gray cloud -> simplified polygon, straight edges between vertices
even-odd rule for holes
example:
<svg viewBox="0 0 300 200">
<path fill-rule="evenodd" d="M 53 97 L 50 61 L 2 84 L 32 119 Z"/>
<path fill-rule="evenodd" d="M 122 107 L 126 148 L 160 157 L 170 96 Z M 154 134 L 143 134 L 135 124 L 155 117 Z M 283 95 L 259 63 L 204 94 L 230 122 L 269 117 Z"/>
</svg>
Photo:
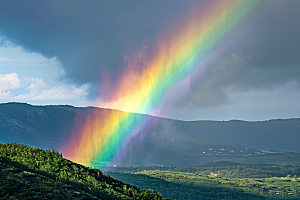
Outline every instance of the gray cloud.
<svg viewBox="0 0 300 200">
<path fill-rule="evenodd" d="M 196 87 L 192 90 L 193 92 L 188 93 L 181 99 L 177 105 L 179 107 L 183 107 L 187 106 L 187 108 L 204 107 L 211 107 L 219 105 L 225 103 L 229 101 L 228 97 L 225 92 L 223 92 L 220 88 L 216 87 L 206 88 Z"/>
<path fill-rule="evenodd" d="M 264 89 L 273 88 L 279 85 L 284 84 L 291 80 L 296 81 L 299 85 L 300 81 L 300 28 L 299 24 L 300 16 L 299 9 L 300 5 L 300 1 L 293 0 L 291 1 L 276 1 L 268 7 L 261 7 L 258 12 L 263 13 L 258 17 L 254 27 L 249 31 L 248 35 L 253 42 L 247 46 L 246 45 L 242 51 L 244 57 L 248 56 L 252 59 L 247 60 L 245 59 L 236 75 L 242 77 L 243 81 L 235 82 L 234 78 L 230 80 L 239 88 L 245 89 L 254 88 L 260 88 Z M 246 40 L 250 38 L 245 38 Z"/>
<path fill-rule="evenodd" d="M 13 1 L 5 2 L 1 2 L 0 11 L 0 34 L 8 39 L 13 43 L 24 47 L 26 51 L 39 52 L 48 57 L 57 57 L 61 63 L 66 72 L 66 77 L 78 83 L 98 81 L 103 69 L 108 70 L 113 76 L 124 68 L 124 55 L 130 55 L 135 51 L 139 50 L 142 44 L 149 43 L 151 45 L 167 24 L 170 25 L 176 23 L 184 13 L 189 5 L 177 1 L 165 1 L 158 4 L 144 1 L 126 1 L 92 1 L 87 3 L 80 1 L 53 1 L 49 2 L 31 1 L 31 3 Z"/>
<path fill-rule="evenodd" d="M 196 81 L 195 86 L 190 88 L 189 94 L 184 97 L 179 105 L 184 101 L 190 99 L 190 103 L 199 106 L 208 106 L 207 101 L 209 99 L 210 105 L 220 105 L 231 102 L 229 96 L 223 91 L 228 91 L 228 87 L 232 90 L 241 92 L 255 89 L 266 90 L 275 89 L 292 81 L 300 87 L 300 25 L 299 27 L 300 14 L 299 9 L 300 5 L 300 1 L 293 0 L 291 1 L 275 1 L 269 2 L 263 6 L 257 8 L 255 14 L 250 15 L 245 23 L 252 22 L 248 24 L 249 28 L 246 34 L 232 46 L 220 55 L 218 60 L 206 67 L 205 73 L 200 79 Z M 205 95 L 201 87 L 207 84 Z M 198 99 L 202 95 L 204 99 Z M 242 27 L 242 24 L 237 30 Z"/>
<path fill-rule="evenodd" d="M 91 1 L 87 2 L 81 1 L 1 1 L 0 6 L 0 35 L 5 37 L 13 43 L 23 47 L 28 52 L 38 52 L 47 57 L 55 57 L 60 61 L 65 72 L 64 80 L 77 84 L 91 83 L 90 97 L 96 97 L 100 95 L 103 87 L 103 77 L 110 75 L 112 85 L 125 69 L 124 56 L 130 56 L 141 48 L 142 44 L 149 46 L 149 52 L 159 36 L 183 18 L 188 12 L 190 8 L 196 5 L 198 1 L 179 1 L 173 0 L 154 2 L 156 1 Z M 212 106 L 228 102 L 228 97 L 221 89 L 225 87 L 231 87 L 237 90 L 246 90 L 254 88 L 267 89 L 293 80 L 300 84 L 300 28 L 299 24 L 300 14 L 299 10 L 300 1 L 296 0 L 285 1 L 279 0 L 277 1 L 270 1 L 259 7 L 249 13 L 249 21 L 253 22 L 246 36 L 220 56 L 217 61 L 206 67 L 205 73 L 181 102 L 201 106 Z M 238 59 L 233 67 L 228 65 Z"/>
<path fill-rule="evenodd" d="M 14 44 L 22 46 L 26 50 L 32 52 L 38 52 L 47 57 L 56 57 L 61 62 L 66 74 L 64 78 L 79 84 L 84 83 L 92 83 L 101 82 L 102 75 L 103 71 L 110 75 L 112 79 L 115 79 L 121 74 L 125 67 L 124 56 L 129 55 L 140 49 L 142 44 L 151 45 L 158 36 L 166 27 L 176 23 L 188 9 L 190 5 L 179 1 L 165 1 L 158 4 L 144 1 L 134 1 L 93 1 L 89 2 L 77 1 L 53 1 L 45 2 L 37 1 L 25 2 L 13 1 L 1 2 L 0 9 L 0 34 L 8 39 Z"/>
</svg>

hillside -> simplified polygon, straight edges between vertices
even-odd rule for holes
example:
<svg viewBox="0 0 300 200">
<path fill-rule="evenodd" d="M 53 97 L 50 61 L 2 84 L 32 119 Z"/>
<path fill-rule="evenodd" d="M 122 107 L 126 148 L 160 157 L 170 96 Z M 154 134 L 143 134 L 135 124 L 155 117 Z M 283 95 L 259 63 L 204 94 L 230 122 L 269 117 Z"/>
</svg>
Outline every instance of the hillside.
<svg viewBox="0 0 300 200">
<path fill-rule="evenodd" d="M 190 166 L 197 165 L 220 160 L 227 160 L 235 162 L 242 162 L 241 160 L 250 159 L 262 161 L 263 163 L 264 159 L 256 159 L 269 152 L 291 152 L 300 153 L 300 147 L 298 143 L 300 140 L 300 119 L 273 120 L 258 122 L 250 122 L 234 120 L 230 121 L 184 121 L 174 120 L 132 113 L 138 121 L 143 118 L 146 123 L 134 139 L 130 140 L 130 145 L 124 149 L 126 157 L 120 157 L 110 163 L 118 166 L 145 165 Z M 58 106 L 34 106 L 22 103 L 5 103 L 0 105 L 0 143 L 17 142 L 40 147 L 44 149 L 53 149 L 58 150 L 68 143 L 72 132 L 80 130 L 80 123 L 84 122 L 92 113 L 108 113 L 113 110 L 91 107 L 81 108 L 64 105 Z M 295 164 L 300 163 L 297 159 Z"/>
<path fill-rule="evenodd" d="M 107 174 L 103 173 L 98 169 L 92 169 L 72 162 L 62 157 L 59 153 L 52 150 L 42 150 L 38 148 L 34 148 L 14 143 L 8 144 L 0 144 L 0 200 L 13 199 L 113 199 L 117 200 L 122 199 L 162 199 L 161 195 L 157 193 L 136 188 L 115 179 Z"/>
</svg>

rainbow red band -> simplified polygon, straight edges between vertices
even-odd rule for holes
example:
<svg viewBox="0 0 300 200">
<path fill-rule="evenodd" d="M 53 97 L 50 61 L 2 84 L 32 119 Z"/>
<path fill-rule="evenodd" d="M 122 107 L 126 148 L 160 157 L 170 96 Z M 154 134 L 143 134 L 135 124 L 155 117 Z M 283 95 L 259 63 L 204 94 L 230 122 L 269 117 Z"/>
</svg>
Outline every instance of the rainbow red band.
<svg viewBox="0 0 300 200">
<path fill-rule="evenodd" d="M 195 9 L 179 28 L 177 26 L 172 30 L 181 30 L 174 33 L 171 32 L 159 40 L 157 47 L 152 56 L 144 57 L 141 55 L 136 59 L 141 59 L 145 64 L 141 67 L 137 67 L 135 63 L 131 63 L 120 79 L 116 87 L 111 93 L 107 95 L 106 103 L 100 103 L 101 107 L 112 108 L 135 113 L 144 113 L 153 114 L 157 107 L 165 92 L 167 90 L 186 77 L 202 62 L 207 58 L 220 43 L 220 41 L 225 39 L 229 31 L 234 29 L 235 25 L 239 22 L 258 1 L 256 0 L 221 0 L 217 1 L 209 1 L 204 5 L 200 5 L 199 10 Z M 126 145 L 134 135 L 139 133 L 145 123 L 142 115 L 135 115 L 128 113 L 111 110 L 112 111 L 105 111 L 95 113 L 86 120 L 81 122 L 80 131 L 75 131 L 69 143 L 61 151 L 65 157 L 73 161 L 91 166 L 95 166 L 102 162 L 110 161 L 118 150 Z"/>
</svg>

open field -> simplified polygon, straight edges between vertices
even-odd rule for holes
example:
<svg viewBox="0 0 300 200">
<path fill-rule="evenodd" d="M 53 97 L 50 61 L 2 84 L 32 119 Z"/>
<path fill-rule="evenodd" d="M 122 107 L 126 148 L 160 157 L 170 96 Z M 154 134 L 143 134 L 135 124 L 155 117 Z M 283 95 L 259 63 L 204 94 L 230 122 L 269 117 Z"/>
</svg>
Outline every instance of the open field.
<svg viewBox="0 0 300 200">
<path fill-rule="evenodd" d="M 283 179 L 275 178 L 232 178 L 216 176 L 214 177 L 195 174 L 191 173 L 152 170 L 150 171 L 144 171 L 133 174 L 119 173 L 111 173 L 112 176 L 127 183 L 130 183 L 140 188 L 151 188 L 163 194 L 163 197 L 167 198 L 176 199 L 233 199 L 300 199 L 300 177 Z"/>
</svg>

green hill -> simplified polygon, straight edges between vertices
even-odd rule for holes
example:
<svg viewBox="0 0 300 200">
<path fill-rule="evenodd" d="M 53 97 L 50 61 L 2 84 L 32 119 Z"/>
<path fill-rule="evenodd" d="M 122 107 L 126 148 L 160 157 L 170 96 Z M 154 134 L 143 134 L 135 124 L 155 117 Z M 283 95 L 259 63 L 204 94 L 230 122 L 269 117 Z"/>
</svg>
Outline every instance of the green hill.
<svg viewBox="0 0 300 200">
<path fill-rule="evenodd" d="M 114 178 L 98 169 L 94 169 L 77 164 L 62 157 L 59 153 L 52 150 L 43 150 L 22 145 L 15 143 L 10 143 L 6 144 L 0 144 L 0 199 L 68 199 L 150 199 L 163 199 L 159 193 L 156 193 L 151 190 L 142 190 L 130 185 L 114 179 Z"/>
</svg>

